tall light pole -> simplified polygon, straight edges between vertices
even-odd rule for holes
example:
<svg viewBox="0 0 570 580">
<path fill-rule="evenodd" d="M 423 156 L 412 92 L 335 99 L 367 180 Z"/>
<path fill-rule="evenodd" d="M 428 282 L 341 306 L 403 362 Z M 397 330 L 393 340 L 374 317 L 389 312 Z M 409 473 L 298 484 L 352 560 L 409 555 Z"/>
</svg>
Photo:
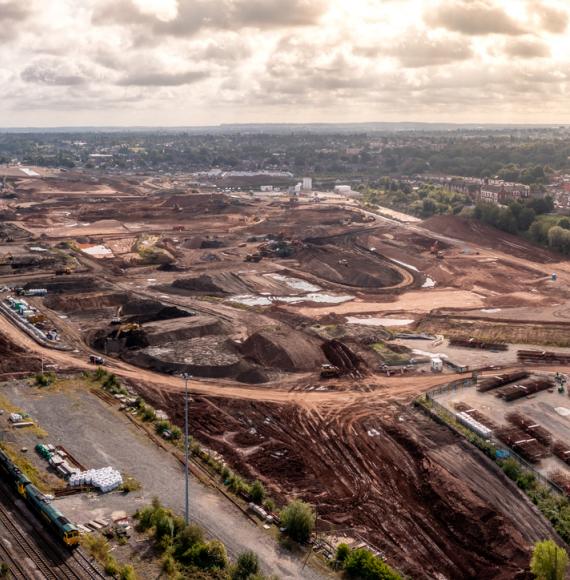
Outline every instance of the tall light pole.
<svg viewBox="0 0 570 580">
<path fill-rule="evenodd" d="M 188 380 L 193 376 L 185 372 L 182 376 L 185 382 L 185 524 L 189 526 L 189 443 L 188 420 Z"/>
</svg>

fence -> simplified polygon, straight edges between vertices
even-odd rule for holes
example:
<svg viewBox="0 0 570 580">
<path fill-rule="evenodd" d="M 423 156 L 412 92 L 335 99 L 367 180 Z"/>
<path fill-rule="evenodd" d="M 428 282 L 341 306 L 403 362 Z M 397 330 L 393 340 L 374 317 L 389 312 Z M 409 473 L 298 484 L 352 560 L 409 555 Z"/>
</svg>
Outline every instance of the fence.
<svg viewBox="0 0 570 580">
<path fill-rule="evenodd" d="M 436 418 L 464 439 L 466 434 L 455 426 L 456 421 L 455 414 L 435 400 L 434 396 L 446 393 L 452 391 L 456 391 L 476 384 L 476 380 L 470 378 L 465 381 L 461 380 L 444 385 L 427 393 L 425 397 L 430 406 L 427 406 L 420 403 L 420 407 L 428 412 L 431 416 Z M 487 442 L 495 452 L 495 457 L 497 457 L 497 452 L 505 457 L 513 458 L 522 467 L 533 474 L 536 479 L 556 493 L 566 495 L 565 491 L 510 448 L 506 446 L 492 435 Z M 481 438 L 476 433 L 472 432 L 474 436 Z"/>
</svg>

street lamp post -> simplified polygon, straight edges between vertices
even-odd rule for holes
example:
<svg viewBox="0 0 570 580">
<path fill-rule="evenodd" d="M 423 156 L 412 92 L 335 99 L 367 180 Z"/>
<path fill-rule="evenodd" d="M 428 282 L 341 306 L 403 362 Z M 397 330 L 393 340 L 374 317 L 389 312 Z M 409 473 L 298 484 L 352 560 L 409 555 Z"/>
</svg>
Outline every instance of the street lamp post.
<svg viewBox="0 0 570 580">
<path fill-rule="evenodd" d="M 185 383 L 185 524 L 189 526 L 189 443 L 188 420 L 188 380 L 193 376 L 185 372 L 182 376 L 183 376 Z"/>
</svg>

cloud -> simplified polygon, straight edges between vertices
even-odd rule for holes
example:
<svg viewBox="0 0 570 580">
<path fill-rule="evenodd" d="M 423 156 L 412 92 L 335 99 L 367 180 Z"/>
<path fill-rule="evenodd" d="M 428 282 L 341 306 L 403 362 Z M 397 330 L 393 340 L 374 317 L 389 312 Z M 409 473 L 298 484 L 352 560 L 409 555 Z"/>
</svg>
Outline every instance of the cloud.
<svg viewBox="0 0 570 580">
<path fill-rule="evenodd" d="M 128 74 L 119 80 L 117 84 L 121 86 L 179 86 L 191 84 L 198 82 L 208 77 L 210 73 L 199 71 L 190 71 L 174 73 L 168 72 L 159 72 L 142 71 Z"/>
<path fill-rule="evenodd" d="M 567 30 L 569 16 L 567 11 L 551 6 L 532 1 L 531 6 L 537 16 L 538 16 L 541 27 L 546 31 L 557 34 L 561 34 Z"/>
<path fill-rule="evenodd" d="M 473 36 L 493 34 L 518 35 L 524 34 L 527 30 L 499 6 L 488 0 L 447 0 L 434 9 L 430 9 L 426 17 L 426 22 L 433 26 L 444 28 L 464 34 Z"/>
<path fill-rule="evenodd" d="M 21 76 L 22 80 L 26 82 L 40 85 L 61 86 L 74 86 L 86 84 L 88 80 L 87 75 L 76 67 L 68 65 L 67 63 L 54 60 L 50 61 L 46 60 L 40 60 L 28 66 L 22 71 Z"/>
<path fill-rule="evenodd" d="M 93 23 L 97 25 L 118 24 L 141 27 L 152 34 L 188 37 L 203 29 L 211 29 L 232 30 L 236 28 L 256 28 L 267 29 L 315 25 L 328 6 L 325 0 L 178 0 L 177 14 L 170 19 L 159 18 L 151 13 L 145 12 L 132 0 L 121 0 L 106 3 L 96 9 L 93 16 Z"/>
<path fill-rule="evenodd" d="M 0 1 L 0 22 L 4 22 L 9 21 L 10 24 L 23 21 L 27 19 L 30 13 L 30 11 L 25 2 L 8 0 L 8 1 Z"/>
<path fill-rule="evenodd" d="M 546 58 L 551 54 L 549 46 L 543 42 L 539 40 L 531 38 L 517 38 L 507 43 L 505 50 L 505 53 L 510 56 L 517 58 L 522 58 L 526 59 L 533 58 Z"/>
<path fill-rule="evenodd" d="M 570 92 L 570 35 L 565 35 L 570 11 L 569 0 L 283 0 L 0 0 L 0 80 L 5 88 L 0 95 L 0 111 L 8 123 L 173 124 L 287 120 L 323 121 L 410 118 L 425 120 L 449 119 L 485 121 L 506 113 L 504 120 L 523 120 L 526 113 L 533 121 L 570 121 L 567 103 Z"/>
<path fill-rule="evenodd" d="M 472 56 L 472 50 L 469 42 L 460 38 L 453 39 L 447 37 L 433 40 L 424 35 L 419 34 L 415 35 L 412 34 L 397 45 L 387 50 L 387 53 L 399 59 L 402 64 L 406 67 L 415 68 L 438 65 L 444 65 L 454 62 L 466 60 Z"/>
</svg>

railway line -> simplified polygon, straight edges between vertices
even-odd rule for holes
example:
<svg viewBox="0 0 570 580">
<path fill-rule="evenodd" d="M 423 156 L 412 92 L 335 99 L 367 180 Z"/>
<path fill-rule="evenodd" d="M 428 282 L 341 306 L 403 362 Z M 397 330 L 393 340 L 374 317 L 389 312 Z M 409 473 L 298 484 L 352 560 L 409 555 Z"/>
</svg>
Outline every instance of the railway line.
<svg viewBox="0 0 570 580">
<path fill-rule="evenodd" d="M 3 483 L 0 488 L 3 493 L 0 503 L 0 527 L 4 529 L 9 538 L 9 545 L 0 542 L 0 554 L 4 555 L 13 578 L 27 580 L 31 578 L 41 578 L 47 580 L 101 580 L 107 577 L 102 572 L 98 570 L 80 548 L 72 552 L 56 544 L 43 529 L 39 531 L 40 522 L 36 522 L 34 516 L 19 508 L 12 510 L 6 506 L 6 502 L 16 500 L 13 494 Z M 27 533 L 20 527 L 18 520 L 27 519 L 34 528 L 34 534 Z M 26 566 L 23 562 L 31 564 Z"/>
</svg>

